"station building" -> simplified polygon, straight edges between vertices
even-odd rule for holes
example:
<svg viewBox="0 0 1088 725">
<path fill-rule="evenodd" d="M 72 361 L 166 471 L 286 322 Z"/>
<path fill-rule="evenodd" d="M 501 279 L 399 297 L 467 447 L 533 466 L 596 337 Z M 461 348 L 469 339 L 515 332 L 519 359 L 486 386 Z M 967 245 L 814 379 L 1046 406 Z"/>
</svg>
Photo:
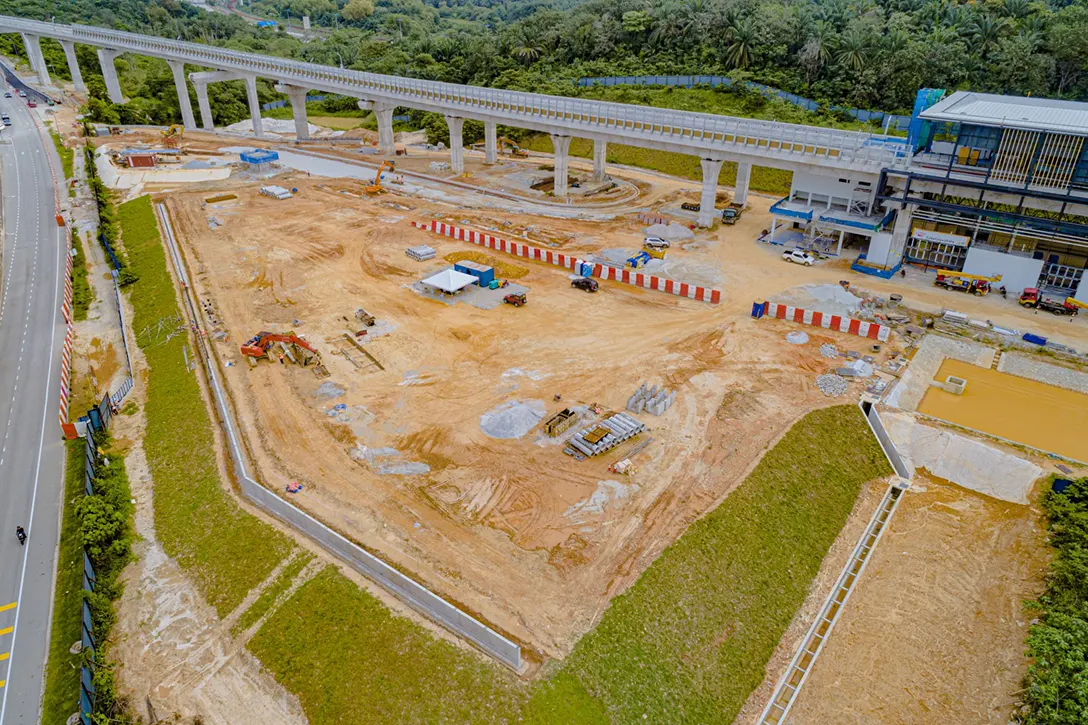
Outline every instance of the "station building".
<svg viewBox="0 0 1088 725">
<path fill-rule="evenodd" d="M 794 174 L 790 195 L 772 206 L 771 238 L 780 243 L 792 241 L 833 254 L 842 252 L 843 243 L 865 251 L 864 264 L 886 273 L 905 263 L 982 275 L 1002 274 L 1002 283 L 1012 295 L 1027 287 L 1039 287 L 1055 295 L 1088 301 L 1088 282 L 1083 283 L 1088 256 L 1088 103 L 925 89 L 919 92 L 903 157 L 876 176 L 847 172 L 833 177 L 828 168 Z"/>
</svg>

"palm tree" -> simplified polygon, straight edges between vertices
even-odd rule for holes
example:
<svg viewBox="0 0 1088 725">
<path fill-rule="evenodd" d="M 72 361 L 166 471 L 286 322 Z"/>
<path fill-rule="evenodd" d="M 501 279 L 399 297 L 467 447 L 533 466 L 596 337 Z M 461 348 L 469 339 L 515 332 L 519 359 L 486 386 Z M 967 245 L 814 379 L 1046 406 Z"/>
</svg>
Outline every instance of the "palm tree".
<svg viewBox="0 0 1088 725">
<path fill-rule="evenodd" d="M 865 68 L 869 49 L 867 40 L 862 34 L 855 30 L 849 30 L 840 36 L 838 51 L 836 59 L 852 71 L 859 72 Z"/>
<path fill-rule="evenodd" d="M 1025 18 L 1033 12 L 1033 9 L 1030 0 L 1004 0 L 1002 6 L 1002 10 L 1005 16 L 1016 20 Z"/>
<path fill-rule="evenodd" d="M 986 56 L 989 50 L 999 42 L 1011 25 L 1007 18 L 1000 18 L 987 14 L 983 14 L 972 23 L 969 29 L 970 36 L 976 43 L 981 55 Z"/>
<path fill-rule="evenodd" d="M 728 29 L 728 44 L 724 58 L 725 62 L 734 68 L 745 69 L 751 64 L 753 50 L 758 40 L 759 31 L 752 19 L 744 18 L 736 22 Z"/>
</svg>

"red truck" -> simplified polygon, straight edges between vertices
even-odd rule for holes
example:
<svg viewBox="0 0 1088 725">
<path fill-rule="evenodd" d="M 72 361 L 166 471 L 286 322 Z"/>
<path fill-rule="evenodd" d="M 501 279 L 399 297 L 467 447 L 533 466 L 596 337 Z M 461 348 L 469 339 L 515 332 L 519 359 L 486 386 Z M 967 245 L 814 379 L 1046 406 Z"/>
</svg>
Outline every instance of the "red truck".
<svg viewBox="0 0 1088 725">
<path fill-rule="evenodd" d="M 1056 315 L 1075 315 L 1078 311 L 1078 305 L 1071 303 L 1068 298 L 1062 299 L 1048 296 L 1037 288 L 1025 288 L 1019 298 L 1019 302 L 1022 306 L 1051 312 Z"/>
</svg>

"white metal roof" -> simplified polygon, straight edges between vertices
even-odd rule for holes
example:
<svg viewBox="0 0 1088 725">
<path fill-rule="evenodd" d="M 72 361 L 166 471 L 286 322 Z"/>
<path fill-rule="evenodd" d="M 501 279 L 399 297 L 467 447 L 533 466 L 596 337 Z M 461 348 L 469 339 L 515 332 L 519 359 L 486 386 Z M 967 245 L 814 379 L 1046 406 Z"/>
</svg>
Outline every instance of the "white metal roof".
<svg viewBox="0 0 1088 725">
<path fill-rule="evenodd" d="M 448 293 L 454 293 L 478 281 L 477 277 L 451 269 L 447 269 L 423 280 L 423 284 L 434 287 Z"/>
<path fill-rule="evenodd" d="M 927 120 L 1009 127 L 1083 135 L 1088 135 L 1088 103 L 1040 98 L 1009 96 L 963 91 L 956 91 L 921 113 L 921 117 Z"/>
</svg>

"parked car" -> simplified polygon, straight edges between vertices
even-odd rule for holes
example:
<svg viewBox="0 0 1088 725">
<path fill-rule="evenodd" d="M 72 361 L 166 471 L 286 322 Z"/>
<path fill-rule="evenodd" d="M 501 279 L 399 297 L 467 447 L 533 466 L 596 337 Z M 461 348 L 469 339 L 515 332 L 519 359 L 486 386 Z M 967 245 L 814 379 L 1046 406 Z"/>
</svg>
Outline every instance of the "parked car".
<svg viewBox="0 0 1088 725">
<path fill-rule="evenodd" d="M 805 266 L 811 266 L 817 261 L 815 257 L 803 250 L 795 249 L 784 252 L 782 256 L 785 261 L 801 264 Z"/>
<path fill-rule="evenodd" d="M 670 243 L 663 238 L 651 236 L 644 239 L 644 246 L 651 249 L 667 249 L 670 247 Z"/>
<path fill-rule="evenodd" d="M 572 280 L 571 284 L 572 288 L 580 289 L 589 292 L 595 292 L 599 290 L 599 285 L 597 281 L 591 278 L 585 277 L 582 277 Z"/>
</svg>

